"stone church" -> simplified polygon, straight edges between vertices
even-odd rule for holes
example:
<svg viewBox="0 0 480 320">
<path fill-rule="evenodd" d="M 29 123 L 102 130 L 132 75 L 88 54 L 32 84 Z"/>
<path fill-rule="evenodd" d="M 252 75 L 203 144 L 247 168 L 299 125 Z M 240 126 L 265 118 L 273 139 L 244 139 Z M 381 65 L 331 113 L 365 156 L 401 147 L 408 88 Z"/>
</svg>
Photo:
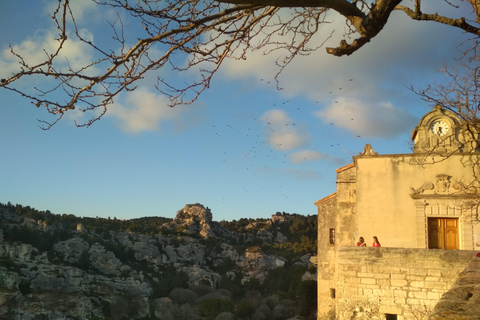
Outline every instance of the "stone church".
<svg viewBox="0 0 480 320">
<path fill-rule="evenodd" d="M 336 170 L 337 176 L 336 192 L 319 200 L 315 204 L 318 208 L 318 252 L 317 259 L 318 281 L 318 319 L 426 319 L 433 313 L 441 297 L 452 288 L 460 273 L 464 271 L 475 255 L 474 250 L 480 250 L 480 217 L 479 213 L 480 195 L 480 156 L 479 135 L 477 131 L 451 111 L 436 107 L 420 119 L 411 136 L 413 147 L 412 153 L 379 155 L 369 144 L 354 158 L 352 163 Z M 357 247 L 356 243 L 362 236 L 368 247 Z M 378 237 L 381 247 L 372 247 L 374 236 Z"/>
</svg>

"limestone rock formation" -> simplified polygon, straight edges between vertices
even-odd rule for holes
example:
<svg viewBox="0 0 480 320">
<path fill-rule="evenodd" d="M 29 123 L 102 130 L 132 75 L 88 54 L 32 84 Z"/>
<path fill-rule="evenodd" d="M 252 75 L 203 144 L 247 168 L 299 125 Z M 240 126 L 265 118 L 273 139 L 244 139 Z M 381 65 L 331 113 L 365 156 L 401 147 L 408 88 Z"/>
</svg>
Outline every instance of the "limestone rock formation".
<svg viewBox="0 0 480 320">
<path fill-rule="evenodd" d="M 131 277 L 126 279 L 112 278 L 97 274 L 88 273 L 75 266 L 61 265 L 50 262 L 45 254 L 39 255 L 37 249 L 28 244 L 14 245 L 3 242 L 0 246 L 0 253 L 3 263 L 0 267 L 0 319 L 7 319 L 32 319 L 44 317 L 48 319 L 90 319 L 95 318 L 104 319 L 105 308 L 109 309 L 109 313 L 113 316 L 121 310 L 121 315 L 127 315 L 132 319 L 141 319 L 150 313 L 148 300 L 152 293 L 152 289 L 148 283 Z M 117 270 L 119 265 L 100 245 L 92 246 L 91 256 L 96 257 L 91 261 L 105 274 L 112 276 L 111 270 Z M 85 244 L 80 241 L 71 239 L 72 241 L 57 243 L 56 247 L 61 253 L 65 253 L 65 247 L 71 244 L 85 248 Z M 79 252 L 75 251 L 73 256 L 60 254 L 67 261 L 79 261 L 74 257 Z M 126 297 L 129 297 L 128 308 L 123 307 L 119 309 Z M 7 262 L 11 267 L 3 267 Z"/>
<path fill-rule="evenodd" d="M 243 281 L 245 281 L 252 277 L 262 280 L 264 280 L 266 274 L 265 274 L 268 269 L 273 269 L 278 267 L 282 267 L 286 264 L 286 259 L 270 255 L 264 253 L 259 246 L 255 246 L 247 249 L 245 255 L 244 269 L 246 272 L 246 276 Z"/>
<path fill-rule="evenodd" d="M 177 286 L 217 288 L 221 282 L 241 283 L 253 278 L 264 280 L 268 270 L 283 266 L 287 259 L 265 253 L 257 246 L 244 251 L 250 242 L 275 244 L 288 241 L 287 237 L 272 227 L 272 221 L 255 224 L 243 234 L 232 232 L 213 220 L 211 211 L 200 204 L 190 204 L 179 210 L 175 218 L 159 227 L 157 233 L 143 234 L 130 231 L 126 228 L 120 231 L 109 230 L 102 225 L 99 234 L 88 227 L 88 223 L 81 223 L 82 227 L 76 221 L 63 224 L 61 219 L 51 222 L 20 216 L 0 207 L 0 319 L 44 320 L 137 319 L 172 319 L 172 314 L 178 312 L 189 318 L 193 317 L 190 307 L 179 308 L 165 297 Z M 223 317 L 229 318 L 231 313 L 225 312 Z"/>
<path fill-rule="evenodd" d="M 222 227 L 219 223 L 212 220 L 212 214 L 210 209 L 198 203 L 194 204 L 188 204 L 182 209 L 177 212 L 172 224 L 176 229 L 187 235 L 198 235 L 204 238 L 215 237 L 231 238 L 235 236 Z"/>
<path fill-rule="evenodd" d="M 75 263 L 78 262 L 84 252 L 88 251 L 90 247 L 88 243 L 81 238 L 72 238 L 67 240 L 58 242 L 54 245 L 53 249 L 62 256 L 64 261 L 71 263 Z"/>
<path fill-rule="evenodd" d="M 114 253 L 110 251 L 107 251 L 104 247 L 97 243 L 93 244 L 88 252 L 90 259 L 90 263 L 93 268 L 103 275 L 118 276 L 120 275 L 120 268 L 123 264 L 116 258 Z"/>
</svg>

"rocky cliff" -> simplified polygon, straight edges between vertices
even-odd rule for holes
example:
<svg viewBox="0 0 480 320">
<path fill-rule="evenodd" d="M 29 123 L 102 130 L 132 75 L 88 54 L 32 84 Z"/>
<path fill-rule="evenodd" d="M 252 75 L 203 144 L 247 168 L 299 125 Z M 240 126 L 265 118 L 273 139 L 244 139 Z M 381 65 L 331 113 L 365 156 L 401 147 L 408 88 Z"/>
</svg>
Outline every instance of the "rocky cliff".
<svg viewBox="0 0 480 320">
<path fill-rule="evenodd" d="M 234 304 L 244 299 L 243 295 L 255 290 L 262 291 L 258 286 L 269 281 L 269 271 L 281 269 L 287 264 L 300 270 L 303 276 L 312 272 L 312 266 L 307 256 L 282 255 L 277 246 L 278 254 L 266 253 L 262 247 L 274 248 L 276 244 L 288 243 L 288 239 L 281 231 L 283 222 L 264 221 L 247 224 L 242 232 L 231 231 L 213 220 L 211 211 L 200 204 L 191 204 L 178 211 L 173 221 L 163 223 L 156 232 L 146 234 L 124 230 L 107 230 L 103 227 L 92 230 L 80 222 L 69 229 L 59 217 L 53 216 L 45 220 L 35 219 L 12 212 L 11 208 L 0 206 L 0 319 L 193 319 L 208 319 L 200 306 L 206 301 L 197 293 L 191 301 L 184 301 L 181 308 L 177 301 L 172 301 L 172 294 L 180 289 L 195 291 L 214 290 L 218 301 L 230 301 Z M 230 319 L 250 317 L 260 308 L 260 302 L 251 313 L 241 313 L 238 305 L 215 315 Z M 298 311 L 292 306 L 285 316 Z M 279 299 L 277 304 L 285 307 L 288 303 Z M 269 310 L 273 320 L 273 310 L 276 305 L 271 305 Z M 192 308 L 183 307 L 188 303 Z"/>
</svg>

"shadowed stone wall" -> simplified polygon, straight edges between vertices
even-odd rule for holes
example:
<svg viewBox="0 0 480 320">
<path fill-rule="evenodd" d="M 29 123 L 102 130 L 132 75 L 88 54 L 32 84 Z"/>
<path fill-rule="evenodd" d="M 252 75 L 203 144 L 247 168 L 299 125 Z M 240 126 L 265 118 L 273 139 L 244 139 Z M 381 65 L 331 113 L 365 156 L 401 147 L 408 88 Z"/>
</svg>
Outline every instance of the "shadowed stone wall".
<svg viewBox="0 0 480 320">
<path fill-rule="evenodd" d="M 370 248 L 344 247 L 339 248 L 337 259 L 338 282 L 335 294 L 337 319 L 386 319 L 386 315 L 396 315 L 397 320 L 416 319 L 427 319 L 444 293 L 450 290 L 461 273 L 465 271 L 472 259 L 476 259 L 474 251 L 418 249 L 410 248 Z"/>
<path fill-rule="evenodd" d="M 428 319 L 433 320 L 450 319 L 475 320 L 480 320 L 480 257 L 476 257 L 470 261 L 465 270 L 463 270 L 449 291 L 445 293 L 435 307 L 433 314 Z"/>
</svg>

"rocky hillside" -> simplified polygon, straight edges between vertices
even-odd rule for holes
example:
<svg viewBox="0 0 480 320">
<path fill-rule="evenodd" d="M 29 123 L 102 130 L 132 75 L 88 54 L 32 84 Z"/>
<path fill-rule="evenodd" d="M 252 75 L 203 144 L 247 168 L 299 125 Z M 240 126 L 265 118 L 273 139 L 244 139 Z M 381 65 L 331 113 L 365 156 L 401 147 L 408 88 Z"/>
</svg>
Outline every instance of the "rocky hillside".
<svg viewBox="0 0 480 320">
<path fill-rule="evenodd" d="M 230 222 L 215 222 L 209 209 L 200 204 L 187 205 L 172 219 L 151 217 L 131 220 L 81 218 L 70 215 L 58 215 L 8 203 L 0 206 L 0 319 L 69 319 L 73 320 L 94 319 L 254 319 L 288 319 L 297 315 L 314 319 L 316 296 L 315 268 L 310 260 L 316 249 L 316 217 L 277 213 L 270 219 L 242 219 Z"/>
</svg>

